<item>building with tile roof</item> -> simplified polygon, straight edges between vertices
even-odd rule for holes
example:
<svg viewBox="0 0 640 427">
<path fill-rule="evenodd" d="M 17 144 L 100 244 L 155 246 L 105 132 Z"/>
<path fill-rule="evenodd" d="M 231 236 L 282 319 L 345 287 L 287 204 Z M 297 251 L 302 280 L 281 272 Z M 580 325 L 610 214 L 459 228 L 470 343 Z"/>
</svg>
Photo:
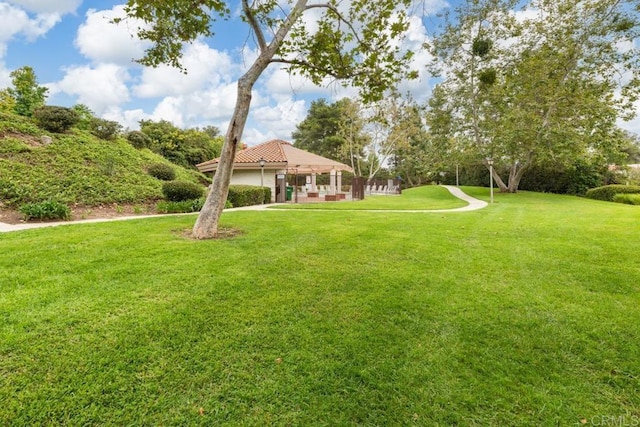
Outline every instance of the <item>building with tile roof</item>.
<svg viewBox="0 0 640 427">
<path fill-rule="evenodd" d="M 352 168 L 344 164 L 297 148 L 290 143 L 282 140 L 272 140 L 261 144 L 241 150 L 236 153 L 231 184 L 260 185 L 270 187 L 273 201 L 284 201 L 284 194 L 286 185 L 285 178 L 287 174 L 307 175 L 311 177 L 309 189 L 312 194 L 316 192 L 315 178 L 317 174 L 327 173 L 331 174 L 331 184 L 328 192 L 335 194 L 341 187 L 341 175 L 343 171 L 352 172 Z M 219 158 L 196 165 L 202 173 L 214 174 L 219 162 Z"/>
</svg>

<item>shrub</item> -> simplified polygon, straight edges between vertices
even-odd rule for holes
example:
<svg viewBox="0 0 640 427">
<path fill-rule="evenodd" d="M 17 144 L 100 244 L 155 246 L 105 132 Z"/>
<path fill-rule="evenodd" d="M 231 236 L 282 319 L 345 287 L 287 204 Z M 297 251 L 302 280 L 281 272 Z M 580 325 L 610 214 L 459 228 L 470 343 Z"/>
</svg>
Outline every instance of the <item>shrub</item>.
<svg viewBox="0 0 640 427">
<path fill-rule="evenodd" d="M 267 187 L 244 185 L 230 185 L 229 190 L 228 199 L 234 207 L 239 207 L 256 205 L 270 202 L 271 198 L 271 190 Z"/>
<path fill-rule="evenodd" d="M 159 201 L 156 206 L 157 213 L 182 213 L 199 212 L 204 204 L 205 198 L 199 198 L 199 199 L 179 201 Z"/>
<path fill-rule="evenodd" d="M 51 132 L 60 133 L 66 132 L 68 130 L 78 122 L 80 118 L 77 112 L 69 108 L 56 106 L 43 106 L 36 109 L 33 114 L 37 122 L 40 127 Z"/>
<path fill-rule="evenodd" d="M 147 170 L 148 174 L 151 176 L 164 181 L 171 181 L 175 180 L 175 176 L 176 176 L 174 168 L 169 165 L 162 163 L 154 163 L 149 166 Z"/>
<path fill-rule="evenodd" d="M 119 135 L 122 130 L 122 126 L 117 122 L 93 117 L 90 121 L 89 125 L 90 131 L 93 135 L 101 139 L 106 140 L 113 140 Z"/>
<path fill-rule="evenodd" d="M 609 185 L 595 188 L 591 189 L 586 192 L 586 197 L 592 199 L 607 201 L 614 201 L 615 194 L 636 194 L 640 193 L 640 186 L 625 185 L 613 184 L 614 185 Z"/>
<path fill-rule="evenodd" d="M 70 218 L 71 214 L 69 207 L 62 203 L 52 200 L 42 202 L 25 204 L 21 206 L 19 210 L 24 216 L 24 220 L 37 219 L 45 220 L 48 219 L 58 219 L 67 220 Z"/>
<path fill-rule="evenodd" d="M 202 197 L 204 190 L 202 186 L 191 182 L 173 180 L 175 181 L 169 181 L 164 183 L 162 189 L 164 195 L 167 200 L 176 202 L 197 199 Z"/>
<path fill-rule="evenodd" d="M 613 201 L 617 203 L 620 203 L 632 205 L 640 205 L 640 194 L 619 194 L 621 193 L 614 195 Z"/>
<path fill-rule="evenodd" d="M 149 136 L 144 133 L 140 131 L 131 131 L 126 134 L 127 140 L 133 147 L 139 149 L 148 148 L 152 145 L 152 140 Z"/>
</svg>

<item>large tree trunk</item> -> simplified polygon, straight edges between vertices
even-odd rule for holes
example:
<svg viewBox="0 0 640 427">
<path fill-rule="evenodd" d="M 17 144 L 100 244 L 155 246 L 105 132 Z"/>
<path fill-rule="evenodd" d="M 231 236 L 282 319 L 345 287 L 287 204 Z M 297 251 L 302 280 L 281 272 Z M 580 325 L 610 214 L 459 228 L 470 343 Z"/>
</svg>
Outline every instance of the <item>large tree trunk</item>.
<svg viewBox="0 0 640 427">
<path fill-rule="evenodd" d="M 246 75 L 239 80 L 238 85 L 236 107 L 226 134 L 218 166 L 214 175 L 211 189 L 197 219 L 192 231 L 193 237 L 199 239 L 216 238 L 219 220 L 227 199 L 229 186 L 233 170 L 233 166 L 238 144 L 240 142 L 249 111 L 251 100 L 251 93 L 254 82 Z"/>
<path fill-rule="evenodd" d="M 262 31 L 247 1 L 243 1 L 243 9 L 249 23 L 252 27 L 257 38 L 260 50 L 260 54 L 248 71 L 239 79 L 235 110 L 226 134 L 218 166 L 214 175 L 211 189 L 209 193 L 192 230 L 193 237 L 197 239 L 208 239 L 217 237 L 219 220 L 224 208 L 226 201 L 238 144 L 241 140 L 248 115 L 252 96 L 251 92 L 255 83 L 270 63 L 292 26 L 300 17 L 305 9 L 308 0 L 298 0 L 293 8 L 276 33 L 270 44 L 266 44 Z"/>
<path fill-rule="evenodd" d="M 504 182 L 494 167 L 493 169 L 493 178 L 501 193 L 516 193 L 518 190 L 520 181 L 533 162 L 535 156 L 530 152 L 527 161 L 522 165 L 518 160 L 513 162 L 509 170 L 508 185 Z"/>
</svg>

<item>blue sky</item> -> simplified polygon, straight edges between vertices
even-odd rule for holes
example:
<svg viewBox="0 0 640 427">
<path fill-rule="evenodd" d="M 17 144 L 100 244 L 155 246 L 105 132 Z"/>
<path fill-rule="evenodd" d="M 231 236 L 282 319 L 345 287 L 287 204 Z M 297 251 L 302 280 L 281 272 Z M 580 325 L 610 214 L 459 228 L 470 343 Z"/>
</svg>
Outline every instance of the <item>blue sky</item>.
<svg viewBox="0 0 640 427">
<path fill-rule="evenodd" d="M 124 25 L 109 24 L 111 18 L 122 15 L 122 1 L 42 0 L 0 0 L 0 87 L 10 86 L 10 71 L 25 65 L 33 67 L 40 83 L 49 87 L 48 104 L 69 106 L 79 103 L 86 104 L 100 117 L 116 121 L 133 130 L 141 119 L 168 120 L 181 127 L 214 125 L 225 131 L 234 105 L 236 81 L 244 69 L 245 60 L 251 61 L 252 45 L 246 45 L 247 27 L 239 21 L 221 22 L 215 29 L 217 35 L 206 43 L 198 42 L 186 49 L 184 63 L 190 72 L 186 76 L 168 67 L 144 68 L 131 61 L 141 55 L 145 45 L 131 36 L 131 31 Z M 297 123 L 304 119 L 312 100 L 322 97 L 333 100 L 355 93 L 337 86 L 320 87 L 292 76 L 272 65 L 261 78 L 255 89 L 252 107 L 243 140 L 252 145 L 274 138 L 289 140 Z M 431 91 L 430 77 L 423 66 L 430 60 L 426 53 L 421 52 L 416 55 L 414 66 L 422 71 L 420 80 L 404 83 L 402 90 L 411 92 L 416 100 L 424 101 Z M 433 25 L 433 18 L 421 19 L 416 17 L 404 42 L 405 48 L 418 50 L 429 34 L 424 22 Z M 433 14 L 442 11 L 450 5 L 444 0 L 426 0 L 426 9 Z M 623 125 L 633 131 L 640 132 L 640 120 Z"/>
</svg>

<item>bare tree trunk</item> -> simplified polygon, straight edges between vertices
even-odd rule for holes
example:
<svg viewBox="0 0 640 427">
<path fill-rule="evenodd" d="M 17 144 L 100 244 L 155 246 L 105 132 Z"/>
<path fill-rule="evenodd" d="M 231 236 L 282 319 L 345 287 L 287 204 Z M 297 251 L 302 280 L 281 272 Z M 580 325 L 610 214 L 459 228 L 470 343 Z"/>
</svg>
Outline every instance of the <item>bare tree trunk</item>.
<svg viewBox="0 0 640 427">
<path fill-rule="evenodd" d="M 247 1 L 243 0 L 242 5 L 248 21 L 257 37 L 260 53 L 258 57 L 250 68 L 239 80 L 235 110 L 226 134 L 218 166 L 214 175 L 211 189 L 192 230 L 193 237 L 197 239 L 215 238 L 217 236 L 219 220 L 224 208 L 226 201 L 238 144 L 241 140 L 251 104 L 252 90 L 255 83 L 270 63 L 292 26 L 301 16 L 306 7 L 308 0 L 298 0 L 293 8 L 276 33 L 271 43 L 267 45 L 262 31 Z"/>
<path fill-rule="evenodd" d="M 529 168 L 533 162 L 535 157 L 533 153 L 529 153 L 526 163 L 518 168 L 519 164 L 518 162 L 514 162 L 511 169 L 509 180 L 509 184 L 508 191 L 511 193 L 516 193 L 518 190 L 519 184 L 524 174 Z"/>
<path fill-rule="evenodd" d="M 216 238 L 219 220 L 227 200 L 229 183 L 232 175 L 234 162 L 238 144 L 241 140 L 242 134 L 250 108 L 252 87 L 254 82 L 246 75 L 239 79 L 236 106 L 225 139 L 222 149 L 220 160 L 213 178 L 211 189 L 197 219 L 192 231 L 193 237 L 199 239 Z"/>
</svg>

